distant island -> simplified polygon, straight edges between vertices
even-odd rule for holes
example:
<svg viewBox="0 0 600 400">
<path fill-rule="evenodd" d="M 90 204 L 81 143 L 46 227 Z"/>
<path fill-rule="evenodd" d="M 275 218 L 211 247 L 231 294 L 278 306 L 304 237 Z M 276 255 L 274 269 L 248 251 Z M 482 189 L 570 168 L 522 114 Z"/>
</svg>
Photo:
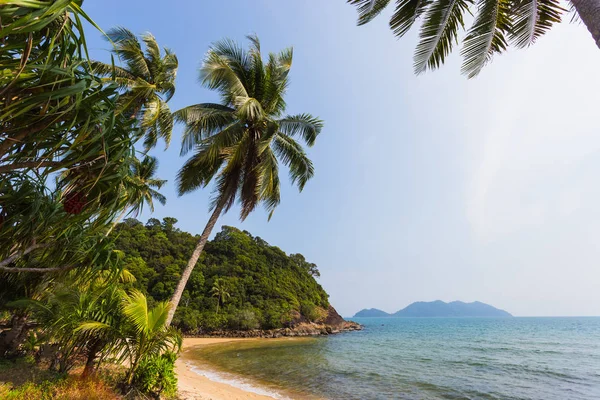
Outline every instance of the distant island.
<svg viewBox="0 0 600 400">
<path fill-rule="evenodd" d="M 395 313 L 391 314 L 375 308 L 361 310 L 354 315 L 355 318 L 378 317 L 513 317 L 510 313 L 487 304 L 478 301 L 467 303 L 460 301 L 455 301 L 448 303 L 438 300 L 430 302 L 415 302 Z"/>
</svg>

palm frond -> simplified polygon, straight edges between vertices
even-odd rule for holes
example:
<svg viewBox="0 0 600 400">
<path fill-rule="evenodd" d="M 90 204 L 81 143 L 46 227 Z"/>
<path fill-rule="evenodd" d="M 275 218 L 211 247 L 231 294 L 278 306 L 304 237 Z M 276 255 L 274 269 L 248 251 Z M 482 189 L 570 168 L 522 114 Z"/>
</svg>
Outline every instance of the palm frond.
<svg viewBox="0 0 600 400">
<path fill-rule="evenodd" d="M 356 6 L 359 15 L 358 20 L 358 26 L 363 25 L 369 22 L 381 13 L 385 7 L 389 4 L 390 0 L 348 0 L 348 4 L 349 3 Z"/>
<path fill-rule="evenodd" d="M 413 24 L 425 11 L 432 1 L 433 0 L 397 0 L 396 8 L 390 20 L 390 27 L 397 38 L 398 37 L 402 37 L 411 28 Z"/>
<path fill-rule="evenodd" d="M 222 131 L 238 126 L 234 112 L 235 110 L 229 107 L 210 103 L 206 103 L 186 107 L 173 113 L 176 121 L 184 123 L 185 127 L 183 134 L 180 154 L 184 155 L 192 149 L 204 139 Z"/>
<path fill-rule="evenodd" d="M 416 75 L 424 72 L 427 68 L 434 69 L 439 67 L 444 61 L 446 57 L 451 51 L 454 43 L 457 43 L 458 34 L 460 29 L 464 28 L 464 14 L 468 11 L 468 7 L 472 4 L 472 0 L 438 0 L 429 7 L 424 18 L 420 33 L 420 40 L 416 48 L 414 59 L 414 68 Z"/>
<path fill-rule="evenodd" d="M 309 114 L 306 113 L 300 114 L 288 116 L 278 121 L 280 126 L 279 129 L 288 136 L 292 136 L 300 135 L 309 147 L 314 144 L 323 127 L 323 121 Z"/>
<path fill-rule="evenodd" d="M 515 3 L 512 13 L 514 17 L 513 29 L 510 33 L 510 37 L 517 47 L 526 47 L 534 43 L 537 39 L 548 31 L 554 23 L 560 23 L 562 13 L 568 11 L 561 6 L 559 1 L 555 0 L 520 0 Z"/>
<path fill-rule="evenodd" d="M 478 9 L 478 14 L 464 41 L 464 46 L 461 52 L 464 58 L 462 68 L 462 72 L 470 78 L 477 76 L 481 70 L 492 58 L 495 53 L 499 53 L 505 50 L 508 45 L 506 38 L 506 34 L 512 29 L 510 18 L 510 0 L 479 0 Z"/>
<path fill-rule="evenodd" d="M 284 134 L 278 134 L 275 138 L 272 143 L 275 154 L 279 157 L 284 165 L 288 166 L 292 183 L 297 183 L 299 189 L 301 192 L 307 182 L 314 174 L 314 168 L 310 160 L 300 145 L 290 137 Z"/>
<path fill-rule="evenodd" d="M 135 331 L 141 334 L 146 334 L 149 332 L 148 311 L 148 306 L 146 297 L 140 292 L 136 290 L 127 295 L 125 295 L 123 303 L 123 312 L 130 320 Z"/>
</svg>

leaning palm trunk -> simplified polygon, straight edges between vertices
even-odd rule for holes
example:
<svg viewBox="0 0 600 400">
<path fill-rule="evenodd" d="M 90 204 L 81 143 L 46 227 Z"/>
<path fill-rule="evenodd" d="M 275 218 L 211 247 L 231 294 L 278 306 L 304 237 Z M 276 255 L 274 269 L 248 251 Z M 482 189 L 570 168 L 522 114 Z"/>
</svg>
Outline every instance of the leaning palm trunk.
<svg viewBox="0 0 600 400">
<path fill-rule="evenodd" d="M 571 2 L 575 8 L 579 16 L 590 32 L 597 46 L 600 48 L 600 0 L 571 0 Z"/>
<path fill-rule="evenodd" d="M 193 270 L 214 227 L 218 219 L 224 208 L 226 203 L 226 199 L 221 199 L 215 208 L 203 231 L 191 257 L 189 260 L 187 265 L 183 272 L 170 302 L 170 307 L 166 323 L 167 327 L 171 324 L 174 314 L 179 303 L 186 285 Z"/>
<path fill-rule="evenodd" d="M 112 224 L 111 226 L 105 235 L 105 237 L 108 237 L 111 233 L 115 227 L 116 227 L 126 214 L 127 210 L 127 208 L 125 208 L 122 212 Z"/>
</svg>

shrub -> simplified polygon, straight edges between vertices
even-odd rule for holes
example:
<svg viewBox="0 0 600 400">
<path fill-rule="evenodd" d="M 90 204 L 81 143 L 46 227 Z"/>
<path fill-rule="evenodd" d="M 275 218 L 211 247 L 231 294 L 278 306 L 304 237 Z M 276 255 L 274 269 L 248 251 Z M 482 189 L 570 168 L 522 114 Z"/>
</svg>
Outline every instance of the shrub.
<svg viewBox="0 0 600 400">
<path fill-rule="evenodd" d="M 300 312 L 305 318 L 311 322 L 316 322 L 321 321 L 327 316 L 327 311 L 322 308 L 317 306 L 313 302 L 301 302 Z"/>
<path fill-rule="evenodd" d="M 200 322 L 200 326 L 202 330 L 209 331 L 213 331 L 222 329 L 226 327 L 227 323 L 227 317 L 222 314 L 216 314 L 212 312 L 205 312 L 201 314 Z"/>
<path fill-rule="evenodd" d="M 0 384 L 0 398 L 4 400 L 19 400 L 23 399 L 32 400 L 45 400 L 49 399 L 58 400 L 116 400 L 121 397 L 103 381 L 90 379 L 84 380 L 72 378 L 70 379 L 51 381 L 46 381 L 40 384 L 35 384 L 31 382 L 25 384 L 17 388 L 12 389 L 6 384 Z"/>
<path fill-rule="evenodd" d="M 230 315 L 228 324 L 230 329 L 245 330 L 257 329 L 260 325 L 255 313 L 252 309 L 246 309 L 235 312 L 237 313 Z"/>
<path fill-rule="evenodd" d="M 177 391 L 177 380 L 174 368 L 176 358 L 176 354 L 172 352 L 168 352 L 161 355 L 149 357 L 141 361 L 139 366 L 136 371 L 133 384 L 142 392 L 155 396 L 158 398 L 162 395 L 169 397 L 175 395 Z"/>
</svg>

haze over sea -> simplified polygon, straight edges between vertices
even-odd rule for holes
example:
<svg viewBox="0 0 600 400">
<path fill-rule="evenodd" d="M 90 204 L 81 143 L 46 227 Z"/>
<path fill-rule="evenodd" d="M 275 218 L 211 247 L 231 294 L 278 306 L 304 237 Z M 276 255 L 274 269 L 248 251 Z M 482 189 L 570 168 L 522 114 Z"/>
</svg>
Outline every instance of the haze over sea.
<svg viewBox="0 0 600 400">
<path fill-rule="evenodd" d="M 521 317 L 517 318 L 364 318 L 355 320 L 366 326 L 363 331 L 310 339 L 294 339 L 235 342 L 196 349 L 195 357 L 221 370 L 243 376 L 283 396 L 291 393 L 294 398 L 361 399 L 499 399 L 584 400 L 600 398 L 600 317 L 537 318 Z"/>
</svg>

